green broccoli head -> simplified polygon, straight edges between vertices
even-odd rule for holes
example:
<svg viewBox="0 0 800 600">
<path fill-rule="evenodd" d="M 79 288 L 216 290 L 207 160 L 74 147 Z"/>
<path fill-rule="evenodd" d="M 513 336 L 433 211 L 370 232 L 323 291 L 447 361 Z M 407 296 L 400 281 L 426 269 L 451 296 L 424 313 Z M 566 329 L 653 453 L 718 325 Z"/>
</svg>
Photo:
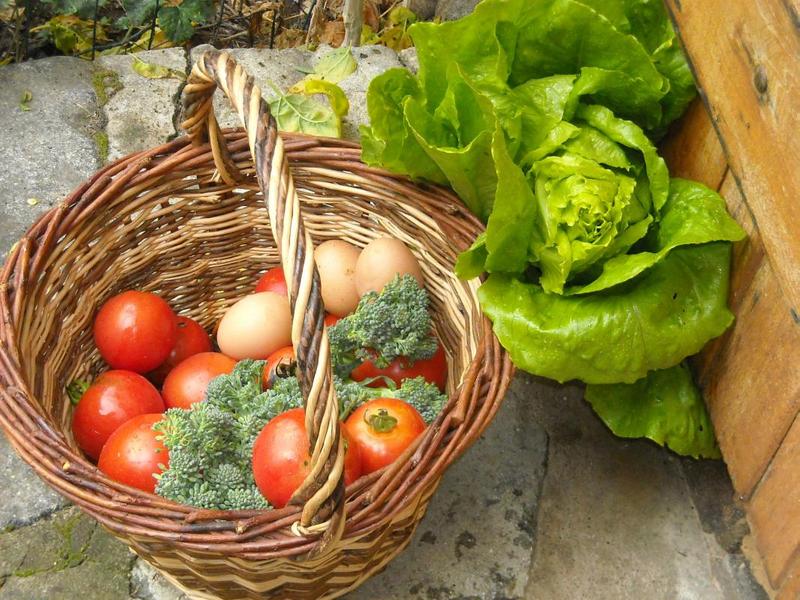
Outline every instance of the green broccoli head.
<svg viewBox="0 0 800 600">
<path fill-rule="evenodd" d="M 435 420 L 446 404 L 448 399 L 447 396 L 441 393 L 436 385 L 430 383 L 420 376 L 403 380 L 401 387 L 393 392 L 393 396 L 406 402 L 412 406 L 419 412 L 426 424 L 429 424 Z"/>
<path fill-rule="evenodd" d="M 432 331 L 431 317 L 428 311 L 429 298 L 425 289 L 421 288 L 414 277 L 406 274 L 397 276 L 383 287 L 382 292 L 369 292 L 362 296 L 354 313 L 340 320 L 328 330 L 333 365 L 337 374 L 346 377 L 356 365 L 368 359 L 382 368 L 398 357 L 406 357 L 412 361 L 431 358 L 439 345 Z"/>
</svg>

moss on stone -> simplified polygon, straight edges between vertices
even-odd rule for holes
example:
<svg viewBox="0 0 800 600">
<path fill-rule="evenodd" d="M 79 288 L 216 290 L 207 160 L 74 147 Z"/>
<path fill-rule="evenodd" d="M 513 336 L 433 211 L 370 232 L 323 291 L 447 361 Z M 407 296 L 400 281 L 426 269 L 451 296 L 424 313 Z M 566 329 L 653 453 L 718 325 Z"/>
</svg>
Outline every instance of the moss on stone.
<svg viewBox="0 0 800 600">
<path fill-rule="evenodd" d="M 92 80 L 92 84 L 100 107 L 104 106 L 108 102 L 110 98 L 124 87 L 117 73 L 108 69 L 98 69 L 93 73 Z"/>
<path fill-rule="evenodd" d="M 98 161 L 101 166 L 107 162 L 109 155 L 109 139 L 107 133 L 101 130 L 94 133 L 93 138 L 97 149 Z"/>
</svg>

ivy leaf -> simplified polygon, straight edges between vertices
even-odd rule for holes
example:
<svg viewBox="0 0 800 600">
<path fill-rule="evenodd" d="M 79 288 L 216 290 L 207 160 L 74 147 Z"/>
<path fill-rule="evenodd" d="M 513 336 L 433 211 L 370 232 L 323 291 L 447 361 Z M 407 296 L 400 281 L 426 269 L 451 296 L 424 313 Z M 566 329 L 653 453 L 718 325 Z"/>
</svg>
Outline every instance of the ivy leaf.
<svg viewBox="0 0 800 600">
<path fill-rule="evenodd" d="M 288 90 L 291 93 L 310 95 L 319 94 L 323 94 L 327 97 L 334 112 L 339 119 L 345 116 L 349 110 L 349 101 L 341 88 L 337 85 L 328 81 L 319 79 L 303 79 Z"/>
<path fill-rule="evenodd" d="M 189 40 L 194 32 L 194 23 L 204 23 L 212 16 L 213 12 L 212 0 L 185 0 L 176 6 L 166 6 L 160 9 L 158 15 L 159 23 L 169 39 L 174 42 L 181 43 Z"/>
<path fill-rule="evenodd" d="M 122 7 L 126 14 L 119 19 L 119 25 L 123 27 L 135 27 L 143 25 L 151 19 L 156 7 L 157 0 L 121 0 Z"/>
<path fill-rule="evenodd" d="M 73 15 L 57 15 L 42 25 L 32 28 L 31 32 L 44 31 L 52 40 L 57 49 L 66 55 L 80 54 L 92 49 L 93 21 L 85 20 Z M 109 41 L 104 29 L 98 22 L 96 30 L 96 38 L 98 42 Z"/>
<path fill-rule="evenodd" d="M 279 129 L 283 131 L 305 133 L 315 135 L 331 137 L 341 137 L 341 122 L 332 108 L 308 96 L 300 94 L 283 94 L 277 90 L 278 96 L 274 99 L 268 102 L 271 111 L 277 122 Z"/>
<path fill-rule="evenodd" d="M 45 3 L 50 5 L 54 13 L 65 15 L 76 15 L 83 18 L 89 18 L 94 16 L 95 10 L 95 0 L 45 0 Z M 101 8 L 106 5 L 108 0 L 99 0 L 97 8 Z M 2 8 L 2 2 L 0 2 L 0 8 Z"/>
<path fill-rule="evenodd" d="M 146 78 L 155 79 L 174 78 L 183 81 L 185 77 L 184 73 L 161 65 L 146 62 L 135 56 L 132 65 L 133 70 L 140 75 Z"/>
</svg>

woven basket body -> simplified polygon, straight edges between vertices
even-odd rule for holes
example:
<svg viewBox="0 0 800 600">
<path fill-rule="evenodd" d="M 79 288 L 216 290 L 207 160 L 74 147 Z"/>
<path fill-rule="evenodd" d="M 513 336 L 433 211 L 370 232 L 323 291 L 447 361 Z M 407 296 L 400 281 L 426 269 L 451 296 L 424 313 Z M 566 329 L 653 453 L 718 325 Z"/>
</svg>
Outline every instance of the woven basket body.
<svg viewBox="0 0 800 600">
<path fill-rule="evenodd" d="M 283 138 L 305 225 L 314 243 L 340 238 L 362 247 L 375 237 L 389 235 L 403 240 L 420 260 L 432 300 L 436 332 L 448 353 L 450 402 L 438 419 L 398 462 L 349 486 L 344 499 L 344 533 L 316 554 L 320 531 L 293 529 L 301 513 L 296 505 L 273 511 L 218 512 L 194 509 L 111 482 L 79 453 L 70 432 L 71 406 L 63 388 L 70 381 L 99 373 L 104 367 L 92 341 L 91 326 L 97 308 L 112 295 L 131 288 L 156 292 L 179 313 L 195 318 L 210 332 L 231 303 L 251 291 L 260 272 L 281 262 L 270 232 L 269 215 L 256 179 L 245 132 L 229 130 L 222 139 L 239 174 L 237 184 L 219 183 L 210 145 L 193 145 L 185 138 L 122 159 L 98 172 L 60 205 L 41 218 L 11 252 L 0 280 L 0 424 L 18 452 L 44 480 L 95 518 L 190 595 L 197 598 L 336 598 L 379 570 L 407 544 L 447 466 L 477 438 L 496 412 L 513 369 L 480 311 L 476 297 L 477 281 L 460 282 L 451 271 L 456 257 L 481 231 L 481 226 L 450 193 L 440 188 L 416 185 L 398 176 L 364 166 L 359 160 L 360 149 L 354 143 L 286 134 Z"/>
</svg>

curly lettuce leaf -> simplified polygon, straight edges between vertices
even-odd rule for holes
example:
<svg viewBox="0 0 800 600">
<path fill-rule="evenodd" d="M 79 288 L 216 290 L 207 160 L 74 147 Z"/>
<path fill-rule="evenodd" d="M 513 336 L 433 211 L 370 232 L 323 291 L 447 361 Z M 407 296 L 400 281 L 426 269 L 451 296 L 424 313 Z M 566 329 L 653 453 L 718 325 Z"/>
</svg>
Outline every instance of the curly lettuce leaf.
<svg viewBox="0 0 800 600">
<path fill-rule="evenodd" d="M 700 393 L 692 381 L 691 373 L 685 363 L 667 369 L 652 371 L 645 377 L 631 384 L 588 385 L 584 397 L 615 435 L 628 438 L 645 437 L 682 455 L 709 458 L 720 458 L 720 452 L 715 439 L 713 427 Z"/>
<path fill-rule="evenodd" d="M 564 296 L 544 292 L 540 286 L 506 274 L 492 273 L 477 292 L 483 309 L 493 322 L 494 331 L 518 368 L 562 382 L 577 379 L 590 383 L 633 383 L 652 370 L 672 367 L 688 356 L 696 353 L 711 339 L 720 335 L 734 320 L 727 306 L 730 263 L 730 243 L 714 242 L 707 244 L 678 248 L 634 280 L 602 292 L 584 295 Z"/>
</svg>

